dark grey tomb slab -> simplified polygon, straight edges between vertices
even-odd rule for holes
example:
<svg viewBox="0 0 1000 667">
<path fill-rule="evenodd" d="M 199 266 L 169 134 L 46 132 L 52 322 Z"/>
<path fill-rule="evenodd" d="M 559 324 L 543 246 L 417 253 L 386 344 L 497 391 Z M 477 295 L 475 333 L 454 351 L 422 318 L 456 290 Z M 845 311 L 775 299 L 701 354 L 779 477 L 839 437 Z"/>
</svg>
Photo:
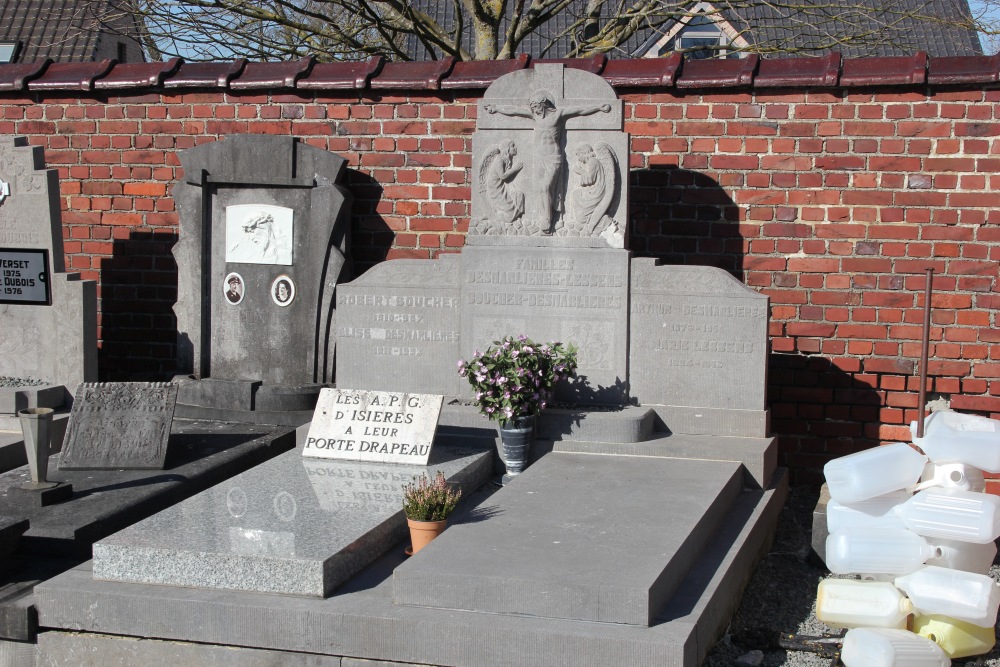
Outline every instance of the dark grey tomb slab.
<svg viewBox="0 0 1000 667">
<path fill-rule="evenodd" d="M 84 383 L 78 390 L 78 396 L 71 413 L 59 466 L 60 470 L 163 469 L 177 394 L 177 386 L 167 383 Z"/>
<path fill-rule="evenodd" d="M 742 487 L 742 475 L 739 463 L 552 453 L 535 463 L 513 482 L 479 506 L 489 521 L 456 525 L 393 573 L 396 604 L 648 626 L 681 582 Z"/>
</svg>

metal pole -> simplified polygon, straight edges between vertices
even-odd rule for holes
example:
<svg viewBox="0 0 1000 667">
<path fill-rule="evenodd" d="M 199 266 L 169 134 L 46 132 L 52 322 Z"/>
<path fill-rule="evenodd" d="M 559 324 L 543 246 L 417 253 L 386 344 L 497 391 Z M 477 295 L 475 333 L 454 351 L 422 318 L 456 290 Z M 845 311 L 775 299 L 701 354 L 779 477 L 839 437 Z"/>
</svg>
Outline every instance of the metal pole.
<svg viewBox="0 0 1000 667">
<path fill-rule="evenodd" d="M 927 370 L 929 351 L 929 343 L 931 323 L 931 311 L 933 268 L 927 268 L 926 273 L 924 317 L 922 336 L 922 345 L 919 376 L 920 387 L 919 388 L 917 429 L 916 438 L 924 438 L 924 420 L 926 401 Z"/>
</svg>

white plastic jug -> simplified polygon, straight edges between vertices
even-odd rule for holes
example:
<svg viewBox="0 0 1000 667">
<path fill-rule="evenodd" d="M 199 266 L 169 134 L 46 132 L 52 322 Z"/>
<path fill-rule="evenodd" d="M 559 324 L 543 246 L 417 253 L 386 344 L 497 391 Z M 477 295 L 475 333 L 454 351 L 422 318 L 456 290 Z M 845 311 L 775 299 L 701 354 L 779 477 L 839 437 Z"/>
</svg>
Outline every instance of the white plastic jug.
<svg viewBox="0 0 1000 667">
<path fill-rule="evenodd" d="M 913 610 L 911 603 L 891 582 L 866 582 L 853 580 L 828 578 L 819 583 L 817 594 L 816 615 L 819 620 L 834 628 L 873 627 L 902 628 L 906 626 L 907 617 Z"/>
<path fill-rule="evenodd" d="M 1000 537 L 1000 497 L 990 494 L 954 489 L 932 489 L 922 490 L 894 510 L 909 529 L 923 536 L 984 544 Z"/>
<path fill-rule="evenodd" d="M 918 615 L 914 617 L 913 632 L 929 639 L 940 646 L 951 659 L 984 654 L 992 650 L 995 644 L 995 631 L 993 627 L 986 628 L 943 616 L 937 615 Z"/>
<path fill-rule="evenodd" d="M 959 489 L 968 491 L 981 492 L 985 490 L 985 481 L 983 472 L 979 469 L 967 464 L 955 462 L 936 463 L 932 461 L 926 465 L 920 482 L 917 486 L 916 490 L 933 487 L 939 487 L 949 489 Z"/>
<path fill-rule="evenodd" d="M 996 623 L 997 611 L 1000 604 L 1000 589 L 989 576 L 934 566 L 927 566 L 917 571 L 895 579 L 895 586 L 906 593 L 916 610 L 924 614 L 938 614 L 964 621 L 983 627 L 991 627 Z"/>
<path fill-rule="evenodd" d="M 934 539 L 934 545 L 941 551 L 941 555 L 930 558 L 926 561 L 927 565 L 932 565 L 981 574 L 988 574 L 991 566 L 997 556 L 997 545 L 993 542 L 979 544 L 949 540 Z"/>
<path fill-rule="evenodd" d="M 860 573 L 875 573 L 908 574 L 922 567 L 929 558 L 942 556 L 942 551 L 919 535 L 904 528 L 885 526 L 847 527 L 840 531 L 830 533 L 826 541 L 826 564 L 830 571 L 837 574 Z"/>
<path fill-rule="evenodd" d="M 920 478 L 928 458 L 903 442 L 876 447 L 829 461 L 823 468 L 831 498 L 840 503 L 856 503 L 873 497 L 890 493 L 915 485 Z"/>
<path fill-rule="evenodd" d="M 826 514 L 828 531 L 832 533 L 851 527 L 877 526 L 896 527 L 904 527 L 901 520 L 893 511 L 896 506 L 912 497 L 911 493 L 902 490 L 888 494 L 877 496 L 855 503 L 841 503 L 832 499 L 827 503 Z"/>
<path fill-rule="evenodd" d="M 840 659 L 846 667 L 949 667 L 952 663 L 942 648 L 932 641 L 905 630 L 881 628 L 857 628 L 848 631 L 845 636 Z"/>
<path fill-rule="evenodd" d="M 951 411 L 937 411 L 924 419 L 924 438 L 916 438 L 917 423 L 912 421 L 910 428 L 914 443 L 936 462 L 953 461 L 961 462 L 992 473 L 1000 473 L 1000 421 Z"/>
</svg>

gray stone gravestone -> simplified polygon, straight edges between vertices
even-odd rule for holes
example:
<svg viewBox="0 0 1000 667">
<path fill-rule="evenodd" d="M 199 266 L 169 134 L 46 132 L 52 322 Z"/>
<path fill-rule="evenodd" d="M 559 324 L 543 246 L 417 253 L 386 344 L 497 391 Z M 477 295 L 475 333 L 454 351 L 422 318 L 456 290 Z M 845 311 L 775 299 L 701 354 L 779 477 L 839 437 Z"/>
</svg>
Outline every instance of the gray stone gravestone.
<svg viewBox="0 0 1000 667">
<path fill-rule="evenodd" d="M 686 433 L 764 437 L 769 429 L 766 407 L 768 298 L 745 286 L 723 270 L 712 267 L 684 266 L 658 266 L 656 260 L 638 257 L 632 263 L 629 361 L 632 396 L 641 404 L 654 407 L 664 422 L 673 430 Z"/>
<path fill-rule="evenodd" d="M 82 385 L 72 411 L 59 466 L 59 470 L 152 469 L 163 469 L 177 394 L 177 386 L 167 383 L 87 383 Z"/>
<path fill-rule="evenodd" d="M 250 410 L 305 410 L 314 407 L 320 384 L 332 381 L 333 357 L 334 294 L 339 277 L 349 274 L 347 251 L 351 194 L 340 184 L 347 164 L 343 158 L 284 136 L 242 135 L 192 148 L 179 154 L 186 178 L 173 189 L 180 216 L 180 238 L 173 251 L 178 265 L 178 300 L 175 308 L 179 331 L 178 368 L 196 377 L 236 383 L 228 389 L 215 384 L 182 385 L 181 401 Z"/>
<path fill-rule="evenodd" d="M 96 282 L 80 280 L 79 274 L 65 272 L 57 172 L 44 167 L 43 148 L 29 145 L 25 137 L 0 137 L 0 251 L 3 257 L 3 267 L 0 271 L 0 414 L 13 415 L 17 410 L 33 407 L 57 407 L 72 400 L 72 393 L 81 382 L 95 380 L 97 371 L 96 320 Z M 43 282 L 48 282 L 48 300 L 28 299 Z M 36 275 L 39 261 L 48 266 L 46 278 Z M 28 283 L 33 283 L 34 291 L 29 291 Z"/>
</svg>

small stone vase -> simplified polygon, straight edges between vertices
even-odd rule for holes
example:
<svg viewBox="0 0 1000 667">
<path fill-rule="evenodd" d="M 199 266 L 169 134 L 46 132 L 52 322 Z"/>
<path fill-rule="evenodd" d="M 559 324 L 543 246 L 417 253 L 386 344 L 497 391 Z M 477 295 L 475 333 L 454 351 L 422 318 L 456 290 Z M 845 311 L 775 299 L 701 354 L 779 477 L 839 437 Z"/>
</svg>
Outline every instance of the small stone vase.
<svg viewBox="0 0 1000 667">
<path fill-rule="evenodd" d="M 502 477 L 505 484 L 527 467 L 530 449 L 534 437 L 535 423 L 536 419 L 535 415 L 527 415 L 500 422 L 499 429 L 504 460 L 508 473 Z"/>
<path fill-rule="evenodd" d="M 411 548 L 410 555 L 414 555 L 428 544 L 435 538 L 443 532 L 447 524 L 447 520 L 433 521 L 420 521 L 407 518 L 407 522 L 410 530 L 411 542 Z"/>
<path fill-rule="evenodd" d="M 46 478 L 50 448 L 51 427 L 54 410 L 50 408 L 30 408 L 18 411 L 22 431 L 32 485 L 38 488 L 49 486 L 56 486 L 56 483 L 48 483 Z"/>
</svg>

